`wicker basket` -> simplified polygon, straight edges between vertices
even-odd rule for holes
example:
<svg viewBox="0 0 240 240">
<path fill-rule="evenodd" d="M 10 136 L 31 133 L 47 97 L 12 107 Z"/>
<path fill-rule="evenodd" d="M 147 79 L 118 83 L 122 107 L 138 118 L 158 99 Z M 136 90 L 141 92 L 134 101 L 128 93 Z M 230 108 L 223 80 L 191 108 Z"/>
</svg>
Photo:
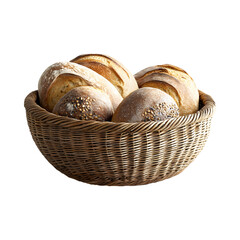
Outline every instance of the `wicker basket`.
<svg viewBox="0 0 240 240">
<path fill-rule="evenodd" d="M 199 90 L 201 107 L 197 113 L 160 122 L 124 123 L 85 121 L 55 115 L 40 107 L 38 103 L 38 94 L 36 90 L 27 96 L 24 103 L 26 109 L 28 124 L 33 138 L 40 151 L 55 168 L 69 177 L 73 178 L 86 183 L 101 185 L 135 185 L 146 184 L 166 179 L 176 175 L 183 171 L 196 157 L 203 148 L 209 135 L 212 116 L 215 108 L 215 104 L 212 98 Z"/>
</svg>

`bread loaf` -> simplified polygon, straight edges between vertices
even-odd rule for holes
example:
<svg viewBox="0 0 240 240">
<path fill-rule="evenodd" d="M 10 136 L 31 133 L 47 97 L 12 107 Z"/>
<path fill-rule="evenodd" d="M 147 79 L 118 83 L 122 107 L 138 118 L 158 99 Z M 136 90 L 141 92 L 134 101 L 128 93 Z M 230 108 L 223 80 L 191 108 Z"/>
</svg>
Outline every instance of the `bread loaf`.
<svg viewBox="0 0 240 240">
<path fill-rule="evenodd" d="M 179 110 L 177 105 L 172 97 L 164 92 L 156 88 L 144 87 L 133 92 L 124 99 L 120 104 L 113 115 L 112 122 L 130 122 L 153 121 L 161 121 L 170 118 L 179 116 Z"/>
<path fill-rule="evenodd" d="M 111 57 L 105 55 L 97 54 L 88 54 L 84 55 L 81 55 L 70 61 L 72 62 L 80 64 L 89 68 L 95 71 L 104 77 L 112 83 L 116 88 L 123 98 L 135 90 L 139 88 L 136 81 L 133 75 L 121 64 L 116 60 Z"/>
<path fill-rule="evenodd" d="M 122 100 L 121 96 L 114 86 L 107 80 L 102 76 L 94 71 L 84 66 L 75 63 L 69 62 L 60 62 L 54 64 L 50 66 L 45 70 L 40 78 L 38 85 L 38 90 L 40 102 L 41 106 L 51 112 L 56 104 L 60 98 L 64 96 L 67 92 L 76 87 L 83 86 L 92 86 L 102 90 L 108 94 L 112 103 L 114 111 Z"/>
<path fill-rule="evenodd" d="M 55 106 L 53 110 L 53 113 L 63 116 L 67 116 L 81 120 L 87 120 L 104 121 L 111 120 L 113 112 L 113 107 L 109 97 L 105 92 L 99 89 L 89 86 L 81 86 L 83 87 L 78 87 L 71 90 L 62 97 Z"/>
<path fill-rule="evenodd" d="M 160 89 L 165 92 L 169 94 L 175 101 L 179 107 L 180 115 L 185 115 L 189 114 L 194 113 L 199 110 L 199 95 L 198 90 L 195 83 L 191 77 L 182 69 L 172 65 L 167 64 L 163 65 L 159 65 L 146 68 L 134 75 L 137 81 L 140 88 L 145 87 L 152 87 Z"/>
</svg>

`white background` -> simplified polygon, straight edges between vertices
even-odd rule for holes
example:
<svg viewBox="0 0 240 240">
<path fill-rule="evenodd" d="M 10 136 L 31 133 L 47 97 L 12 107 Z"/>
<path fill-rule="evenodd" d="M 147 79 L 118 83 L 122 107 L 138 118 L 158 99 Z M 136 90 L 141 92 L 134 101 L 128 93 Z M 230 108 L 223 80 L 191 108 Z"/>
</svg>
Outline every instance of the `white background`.
<svg viewBox="0 0 240 240">
<path fill-rule="evenodd" d="M 0 239 L 6 240 L 21 239 L 27 240 L 50 239 L 102 239 L 106 240 L 131 239 L 192 239 L 227 239 L 240 240 L 240 202 L 239 191 L 240 187 L 239 124 L 239 68 L 240 44 L 239 29 L 240 19 L 238 1 L 210 1 L 129 1 L 23 1 L 2 1 L 0 8 L 1 40 L 0 48 L 1 60 L 1 89 L 0 98 L 1 120 L 0 215 Z M 42 72 L 50 65 L 59 61 L 67 61 L 83 53 L 100 53 L 110 55 L 125 65 L 133 74 L 142 69 L 152 65 L 169 63 L 183 68 L 193 77 L 199 89 L 211 95 L 217 103 L 217 110 L 213 119 L 211 133 L 204 149 L 193 163 L 181 174 L 165 181 L 143 186 L 129 187 L 110 187 L 85 184 L 69 178 L 54 169 L 41 154 L 33 142 L 28 128 L 23 104 L 25 96 L 31 91 L 37 89 L 38 80 Z"/>
</svg>

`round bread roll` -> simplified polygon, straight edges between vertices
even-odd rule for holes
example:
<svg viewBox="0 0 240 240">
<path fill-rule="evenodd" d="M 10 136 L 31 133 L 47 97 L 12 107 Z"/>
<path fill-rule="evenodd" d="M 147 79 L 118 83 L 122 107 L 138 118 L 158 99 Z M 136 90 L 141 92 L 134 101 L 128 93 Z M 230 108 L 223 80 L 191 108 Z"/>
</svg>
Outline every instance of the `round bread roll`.
<svg viewBox="0 0 240 240">
<path fill-rule="evenodd" d="M 58 101 L 62 97 L 73 88 L 81 86 L 92 86 L 102 90 L 108 94 L 112 103 L 114 110 L 116 109 L 119 104 L 122 100 L 121 96 L 114 86 L 106 79 L 102 76 L 94 71 L 84 66 L 75 63 L 69 62 L 58 62 L 48 67 L 43 73 L 40 78 L 38 85 L 38 90 L 40 102 L 40 105 L 47 110 L 51 112 Z"/>
<path fill-rule="evenodd" d="M 156 88 L 146 87 L 137 90 L 132 93 L 122 101 L 118 107 L 113 115 L 112 122 L 130 122 L 153 121 L 160 121 L 174 117 L 176 117 L 179 115 L 179 111 L 178 107 L 176 103 L 172 97 L 166 93 Z"/>
<path fill-rule="evenodd" d="M 95 71 L 104 77 L 112 83 L 116 88 L 123 98 L 124 98 L 132 92 L 137 89 L 138 89 L 138 85 L 133 75 L 120 63 L 116 60 L 108 56 L 99 54 L 88 54 L 84 55 L 81 55 L 70 61 L 85 66 Z"/>
<path fill-rule="evenodd" d="M 89 86 L 81 86 L 83 87 L 78 87 L 71 90 L 62 97 L 55 106 L 52 112 L 58 115 L 66 116 L 82 120 L 106 121 L 111 119 L 113 112 L 113 107 L 110 99 L 108 95 L 103 91 L 99 89 Z"/>
<path fill-rule="evenodd" d="M 152 87 L 160 89 L 165 92 L 169 94 L 176 102 L 179 108 L 180 115 L 185 115 L 197 112 L 199 108 L 199 93 L 195 83 L 193 79 L 182 69 L 172 65 L 166 64 L 164 65 L 160 65 L 149 67 L 135 74 L 136 79 L 140 88 L 145 87 Z"/>
</svg>

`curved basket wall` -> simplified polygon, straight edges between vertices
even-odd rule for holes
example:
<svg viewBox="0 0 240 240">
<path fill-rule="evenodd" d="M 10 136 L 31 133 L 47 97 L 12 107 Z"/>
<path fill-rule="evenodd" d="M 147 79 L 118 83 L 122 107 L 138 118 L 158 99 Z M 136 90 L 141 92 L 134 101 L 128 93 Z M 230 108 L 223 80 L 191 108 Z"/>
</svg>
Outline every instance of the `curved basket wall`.
<svg viewBox="0 0 240 240">
<path fill-rule="evenodd" d="M 50 163 L 58 170 L 67 176 L 86 183 L 102 185 L 135 185 L 146 184 L 166 179 L 176 175 L 183 171 L 196 157 L 203 148 L 209 135 L 212 117 L 215 109 L 215 104 L 212 98 L 199 90 L 201 106 L 197 113 L 160 122 L 128 123 L 99 122 L 93 121 L 83 121 L 55 115 L 40 107 L 38 103 L 38 93 L 35 91 L 26 96 L 24 104 L 26 109 L 28 123 L 33 139 L 41 152 Z"/>
</svg>

